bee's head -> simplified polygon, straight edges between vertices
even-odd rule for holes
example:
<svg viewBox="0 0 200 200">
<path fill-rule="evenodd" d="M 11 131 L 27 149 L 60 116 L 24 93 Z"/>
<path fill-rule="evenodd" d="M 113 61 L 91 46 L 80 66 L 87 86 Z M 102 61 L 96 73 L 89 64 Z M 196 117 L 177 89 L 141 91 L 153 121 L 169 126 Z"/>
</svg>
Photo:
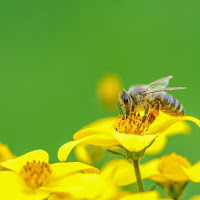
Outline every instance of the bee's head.
<svg viewBox="0 0 200 200">
<path fill-rule="evenodd" d="M 131 96 L 127 93 L 127 91 L 123 89 L 121 92 L 120 92 L 118 97 L 121 104 L 127 115 L 128 113 L 129 115 L 130 110 L 131 112 L 132 106 L 132 100 Z"/>
</svg>

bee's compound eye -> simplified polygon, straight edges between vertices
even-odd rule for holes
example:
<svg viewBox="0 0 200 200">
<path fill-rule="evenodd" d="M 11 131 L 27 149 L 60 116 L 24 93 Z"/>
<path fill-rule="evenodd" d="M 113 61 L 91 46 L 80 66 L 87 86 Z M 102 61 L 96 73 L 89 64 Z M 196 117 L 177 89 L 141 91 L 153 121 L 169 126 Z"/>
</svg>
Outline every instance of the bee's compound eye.
<svg viewBox="0 0 200 200">
<path fill-rule="evenodd" d="M 124 105 L 125 103 L 127 105 L 129 102 L 129 96 L 125 94 L 123 96 Z"/>
</svg>

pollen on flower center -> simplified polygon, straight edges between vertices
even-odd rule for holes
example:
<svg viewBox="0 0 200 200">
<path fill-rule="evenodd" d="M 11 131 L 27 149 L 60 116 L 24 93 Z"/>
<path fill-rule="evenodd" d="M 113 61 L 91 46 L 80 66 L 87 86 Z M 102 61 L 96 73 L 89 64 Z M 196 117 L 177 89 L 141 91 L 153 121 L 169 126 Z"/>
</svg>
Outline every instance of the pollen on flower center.
<svg viewBox="0 0 200 200">
<path fill-rule="evenodd" d="M 34 189 L 38 188 L 38 187 L 46 185 L 49 182 L 50 176 L 52 172 L 49 164 L 45 162 L 39 162 L 41 161 L 36 162 L 35 160 L 32 162 L 27 162 L 27 163 L 22 169 L 20 173 L 22 177 L 25 181 L 27 185 Z"/>
<path fill-rule="evenodd" d="M 148 120 L 147 120 L 144 122 L 142 122 L 143 118 L 144 117 L 139 114 L 141 113 L 136 114 L 134 113 L 130 115 L 124 115 L 126 116 L 120 115 L 119 115 L 114 125 L 115 130 L 120 133 L 122 133 L 138 135 L 148 130 L 149 124 Z"/>
<path fill-rule="evenodd" d="M 158 170 L 162 173 L 167 166 L 173 162 L 175 162 L 184 167 L 187 168 L 191 167 L 191 163 L 185 158 L 181 156 L 174 153 L 170 154 L 172 155 L 167 155 L 162 157 L 159 165 L 158 166 Z"/>
</svg>

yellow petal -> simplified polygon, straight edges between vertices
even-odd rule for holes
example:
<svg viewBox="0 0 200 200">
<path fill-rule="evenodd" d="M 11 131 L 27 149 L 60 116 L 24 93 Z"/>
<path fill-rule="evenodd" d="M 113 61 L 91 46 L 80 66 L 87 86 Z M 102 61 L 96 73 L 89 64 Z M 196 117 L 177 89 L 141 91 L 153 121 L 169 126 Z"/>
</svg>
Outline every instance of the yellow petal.
<svg viewBox="0 0 200 200">
<path fill-rule="evenodd" d="M 55 163 L 50 165 L 50 167 L 52 171 L 52 177 L 57 178 L 62 177 L 68 175 L 74 174 L 74 173 L 86 170 L 89 170 L 94 173 L 100 173 L 99 169 L 96 168 L 92 166 L 90 166 L 86 164 L 78 162 L 69 162 L 65 163 L 59 162 L 61 163 Z"/>
<path fill-rule="evenodd" d="M 95 127 L 100 128 L 105 128 L 109 127 L 113 125 L 117 119 L 117 117 L 108 117 L 106 118 L 105 118 L 98 120 L 94 122 L 93 122 L 86 127 L 91 128 L 97 128 Z"/>
<path fill-rule="evenodd" d="M 164 134 L 159 135 L 150 147 L 146 149 L 145 153 L 149 155 L 157 154 L 161 152 L 164 148 L 166 144 L 167 140 L 167 138 L 166 134 L 162 133 Z"/>
<path fill-rule="evenodd" d="M 79 145 L 75 147 L 74 152 L 77 159 L 78 160 L 84 163 L 90 164 L 91 165 L 93 164 L 92 159 L 89 154 L 86 148 L 86 145 L 82 145 L 84 144 L 80 145 Z"/>
<path fill-rule="evenodd" d="M 105 182 L 103 181 L 99 175 L 95 174 L 88 174 L 76 173 L 76 174 L 69 176 L 64 177 L 59 179 L 56 179 L 50 183 L 45 187 L 41 187 L 40 189 L 45 191 L 49 191 L 57 193 L 68 193 L 76 197 L 91 199 L 96 199 L 96 197 L 100 195 L 103 191 L 106 186 Z"/>
<path fill-rule="evenodd" d="M 191 130 L 191 129 L 188 123 L 183 121 L 179 121 L 181 122 L 178 122 L 174 124 L 171 125 L 168 129 L 163 132 L 165 134 L 169 136 L 179 134 L 189 134 Z"/>
<path fill-rule="evenodd" d="M 169 179 L 164 176 L 161 174 L 156 174 L 158 175 L 154 175 L 148 178 L 152 180 L 153 180 L 153 181 L 164 185 L 165 183 L 169 183 Z"/>
<path fill-rule="evenodd" d="M 195 123 L 200 127 L 200 120 L 197 119 L 197 118 L 189 116 L 185 116 L 181 117 L 176 117 L 172 118 L 165 122 L 161 125 L 160 124 L 161 131 L 159 132 L 162 132 L 166 130 L 168 128 L 175 123 L 186 120 L 191 121 Z"/>
<path fill-rule="evenodd" d="M 105 180 L 106 186 L 101 194 L 97 199 L 100 200 L 118 200 L 119 198 L 119 192 L 120 194 L 119 188 L 116 187 L 111 180 Z"/>
<path fill-rule="evenodd" d="M 92 135 L 95 134 L 99 134 L 108 132 L 109 133 L 111 129 L 117 118 L 115 117 L 107 117 L 109 118 L 104 118 L 96 121 L 88 125 L 74 134 L 73 136 L 74 140 L 79 140 L 86 136 Z"/>
<path fill-rule="evenodd" d="M 128 185 L 134 182 L 136 182 L 135 172 L 134 171 L 133 164 L 127 161 L 128 160 L 120 159 L 122 160 L 117 160 L 114 162 L 112 162 L 113 167 L 115 170 L 113 171 L 113 175 L 112 175 L 114 183 L 119 186 L 123 186 Z"/>
<path fill-rule="evenodd" d="M 199 120 L 196 118 L 189 116 L 184 116 L 182 117 L 173 117 L 166 121 L 155 127 L 151 126 L 150 127 L 149 131 L 145 132 L 143 135 L 155 134 L 156 133 L 161 133 L 165 131 L 172 125 L 175 123 L 186 120 L 192 121 L 198 125 L 200 128 L 200 120 Z"/>
<path fill-rule="evenodd" d="M 7 160 L 15 158 L 17 156 L 13 155 L 13 154 L 7 145 L 5 144 L 0 143 L 0 162 L 3 162 Z"/>
<path fill-rule="evenodd" d="M 2 163 L 0 164 L 4 167 L 8 169 L 12 170 L 16 172 L 20 172 L 23 167 L 23 166 L 27 164 L 27 162 L 39 161 L 41 162 L 43 161 L 48 163 L 49 161 L 49 156 L 47 152 L 43 150 L 36 150 L 28 153 L 19 157 L 12 159 L 9 160 Z"/>
<path fill-rule="evenodd" d="M 8 161 L 6 160 L 12 159 L 16 157 L 10 150 L 8 146 L 5 144 L 0 143 L 0 163 L 3 162 Z M 0 170 L 5 170 L 5 168 L 0 165 Z"/>
<path fill-rule="evenodd" d="M 128 185 L 137 181 L 136 180 L 133 164 L 125 160 L 118 160 L 118 162 L 116 161 L 111 164 L 115 165 L 115 170 L 113 176 L 114 183 L 117 185 L 123 186 Z M 140 167 L 141 175 L 142 179 L 144 179 L 158 174 L 157 168 L 159 161 L 159 159 L 155 159 L 151 161 L 150 161 L 145 164 L 141 164 Z"/>
<path fill-rule="evenodd" d="M 94 166 L 96 163 L 102 159 L 104 151 L 104 148 L 99 146 L 91 145 L 87 145 L 81 144 L 83 145 L 79 145 L 75 147 L 74 152 L 77 159 L 82 162 L 87 164 L 92 165 Z"/>
<path fill-rule="evenodd" d="M 129 134 L 119 133 L 113 131 L 113 135 L 120 144 L 126 149 L 131 152 L 138 152 L 142 150 L 150 144 L 157 136 L 158 135 L 143 135 L 145 136 L 137 135 L 133 135 Z"/>
<path fill-rule="evenodd" d="M 79 144 L 90 144 L 100 146 L 104 146 L 106 147 L 119 145 L 119 144 L 114 137 L 110 134 L 96 134 L 88 136 L 76 141 L 71 141 L 62 145 L 58 151 L 58 159 L 61 161 L 65 161 L 67 158 L 69 154 L 74 147 Z"/>
<path fill-rule="evenodd" d="M 187 122 L 181 121 L 179 122 L 178 122 L 174 124 L 172 124 L 167 130 L 166 129 L 164 133 L 167 135 L 172 135 L 185 133 L 185 134 L 190 132 L 190 127 Z M 153 128 L 164 122 L 169 120 L 169 119 L 173 118 L 173 117 L 169 115 L 162 112 L 161 111 L 158 118 L 157 116 L 157 118 L 154 122 L 153 124 L 152 122 L 151 128 Z"/>
<path fill-rule="evenodd" d="M 25 185 L 25 183 L 17 173 L 10 171 L 1 171 L 0 174 L 0 199 L 5 200 L 41 200 L 45 199 L 49 196 L 49 192 L 36 190 L 34 191 L 30 188 Z"/>
<path fill-rule="evenodd" d="M 102 131 L 102 130 L 95 127 L 96 128 L 85 128 L 80 130 L 73 135 L 73 139 L 75 140 L 79 140 L 85 137 L 93 135 L 101 134 L 105 134 L 105 133 L 109 134 L 109 130 L 108 132 L 103 131 L 105 130 Z"/>
<path fill-rule="evenodd" d="M 160 198 L 160 194 L 159 196 L 158 192 L 154 191 L 150 191 L 148 192 L 138 193 L 130 195 L 128 195 L 120 199 L 121 200 L 159 200 Z"/>
<path fill-rule="evenodd" d="M 191 181 L 196 182 L 200 182 L 200 161 L 198 162 L 190 168 L 188 169 L 184 168 L 184 170 L 187 174 L 189 177 Z"/>
<path fill-rule="evenodd" d="M 102 200 L 113 199 L 113 200 L 115 199 L 114 196 L 117 195 L 118 195 L 118 198 L 116 199 L 119 199 L 119 188 L 114 185 L 113 182 L 113 177 L 115 169 L 115 165 L 112 164 L 112 163 L 117 161 L 118 160 L 113 160 L 107 164 L 102 168 L 101 173 L 100 175 L 103 180 L 105 181 L 106 187 L 101 195 L 102 196 L 99 196 L 98 200 Z"/>
<path fill-rule="evenodd" d="M 124 165 L 128 162 L 129 163 L 127 160 L 123 159 L 116 159 L 112 160 L 105 165 L 103 167 L 101 170 L 101 176 L 105 178 L 103 179 L 112 179 L 117 168 L 119 168 L 121 166 L 126 166 Z"/>
<path fill-rule="evenodd" d="M 164 169 L 162 174 L 165 179 L 166 177 L 166 179 L 178 182 L 185 182 L 189 181 L 189 176 L 185 172 L 181 166 L 181 165 L 174 161 L 171 161 Z"/>
</svg>

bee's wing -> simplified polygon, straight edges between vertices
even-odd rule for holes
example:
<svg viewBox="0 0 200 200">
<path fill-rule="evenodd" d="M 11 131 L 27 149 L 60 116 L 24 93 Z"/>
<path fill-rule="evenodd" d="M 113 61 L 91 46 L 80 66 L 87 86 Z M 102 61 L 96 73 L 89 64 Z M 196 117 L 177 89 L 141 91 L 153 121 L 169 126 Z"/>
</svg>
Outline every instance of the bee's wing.
<svg viewBox="0 0 200 200">
<path fill-rule="evenodd" d="M 148 91 L 144 93 L 143 94 L 143 95 L 151 93 L 159 92 L 164 91 L 171 91 L 175 90 L 188 89 L 185 87 L 174 87 L 170 88 L 164 88 L 152 90 Z"/>
<path fill-rule="evenodd" d="M 166 88 L 168 86 L 169 82 L 170 79 L 174 77 L 172 76 L 168 76 L 163 78 L 162 78 L 153 82 L 149 84 L 148 83 L 148 87 L 150 91 L 153 90 L 157 89 Z"/>
</svg>

